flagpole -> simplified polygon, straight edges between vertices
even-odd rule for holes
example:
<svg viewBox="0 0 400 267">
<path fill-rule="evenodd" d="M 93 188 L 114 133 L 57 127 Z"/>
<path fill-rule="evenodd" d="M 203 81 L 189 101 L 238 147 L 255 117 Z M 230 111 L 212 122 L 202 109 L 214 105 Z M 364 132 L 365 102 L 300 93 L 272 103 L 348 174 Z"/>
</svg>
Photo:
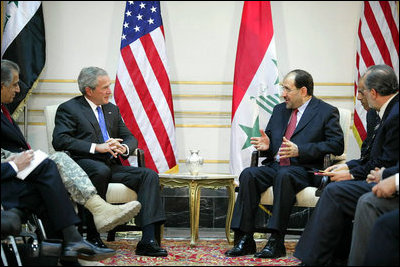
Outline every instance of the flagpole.
<svg viewBox="0 0 400 267">
<path fill-rule="evenodd" d="M 28 111 L 27 104 L 28 106 L 27 102 L 26 105 L 24 107 L 24 136 L 27 141 L 28 135 Z"/>
</svg>

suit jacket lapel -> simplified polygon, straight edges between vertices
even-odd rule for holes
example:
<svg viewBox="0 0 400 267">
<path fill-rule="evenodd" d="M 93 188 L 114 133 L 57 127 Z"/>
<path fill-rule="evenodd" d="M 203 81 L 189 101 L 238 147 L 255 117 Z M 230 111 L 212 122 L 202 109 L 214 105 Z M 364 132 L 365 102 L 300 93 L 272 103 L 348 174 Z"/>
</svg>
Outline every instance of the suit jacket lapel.
<svg viewBox="0 0 400 267">
<path fill-rule="evenodd" d="M 292 136 L 292 137 L 303 129 L 311 120 L 317 113 L 316 109 L 318 105 L 316 100 L 313 96 L 310 102 L 304 112 Z"/>
<path fill-rule="evenodd" d="M 110 107 L 110 105 L 104 105 L 103 108 L 103 112 L 105 120 L 107 131 L 109 135 L 110 138 L 112 138 L 112 126 L 113 116 L 112 111 Z"/>
<path fill-rule="evenodd" d="M 94 128 L 94 132 L 96 136 L 99 143 L 104 143 L 100 127 L 97 119 L 94 113 L 89 104 L 83 96 L 82 96 L 80 100 L 80 101 L 82 105 L 80 105 L 81 110 L 81 114 L 84 114 L 85 117 L 92 126 Z"/>
<path fill-rule="evenodd" d="M 393 106 L 396 102 L 399 102 L 399 94 L 397 94 L 389 103 L 386 108 L 384 114 L 382 118 L 382 122 L 387 118 L 390 113 Z"/>
<path fill-rule="evenodd" d="M 13 121 L 12 124 L 2 112 L 1 114 L 1 118 L 2 122 L 1 123 L 1 127 L 4 127 L 9 128 L 10 132 L 16 133 L 15 134 L 15 135 L 19 140 L 20 142 L 26 146 L 27 149 L 28 147 L 25 137 L 18 126 L 15 122 L 13 118 L 12 121 Z"/>
<path fill-rule="evenodd" d="M 282 115 L 282 121 L 287 123 L 283 123 L 279 124 L 282 125 L 281 134 L 281 136 L 284 136 L 289 123 L 289 119 L 290 119 L 292 113 L 292 109 L 289 109 L 285 108 Z"/>
</svg>

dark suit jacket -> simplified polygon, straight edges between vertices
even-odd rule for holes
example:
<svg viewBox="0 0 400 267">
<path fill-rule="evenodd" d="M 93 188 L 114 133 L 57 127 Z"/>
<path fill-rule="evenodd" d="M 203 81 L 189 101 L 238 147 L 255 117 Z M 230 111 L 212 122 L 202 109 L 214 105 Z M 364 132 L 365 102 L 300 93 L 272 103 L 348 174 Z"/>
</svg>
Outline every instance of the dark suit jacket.
<svg viewBox="0 0 400 267">
<path fill-rule="evenodd" d="M 17 174 L 10 164 L 6 162 L 2 162 L 1 165 L 1 181 L 10 180 L 8 179 L 14 178 Z"/>
<path fill-rule="evenodd" d="M 105 162 L 110 159 L 110 154 L 99 153 L 91 154 L 89 153 L 92 142 L 100 144 L 104 142 L 99 124 L 89 104 L 83 96 L 78 96 L 62 104 L 58 107 L 55 119 L 55 127 L 53 133 L 53 139 L 52 143 L 55 150 L 66 150 L 70 152 L 73 159 L 77 159 L 87 158 L 100 160 Z M 117 106 L 111 103 L 102 106 L 105 119 L 106 125 L 110 138 L 123 138 L 123 144 L 127 145 L 131 154 L 137 147 L 137 141 L 126 126 L 123 121 Z"/>
<path fill-rule="evenodd" d="M 367 129 L 367 136 L 363 142 L 361 148 L 360 158 L 358 159 L 354 159 L 346 162 L 349 168 L 350 169 L 368 161 L 369 159 L 369 155 L 370 151 L 368 151 L 368 147 L 373 145 L 372 144 L 372 138 L 374 133 L 374 129 L 377 124 L 377 120 L 379 116 L 376 110 L 371 108 L 367 112 L 366 120 L 367 124 L 366 131 Z"/>
<path fill-rule="evenodd" d="M 384 179 L 397 173 L 399 173 L 399 163 L 398 161 L 396 165 L 385 169 L 382 174 L 382 178 Z"/>
<path fill-rule="evenodd" d="M 379 168 L 384 167 L 390 167 L 396 165 L 399 159 L 399 95 L 398 95 L 392 99 L 388 105 L 383 116 L 380 127 L 373 142 L 368 162 L 359 165 L 350 169 L 350 173 L 354 176 L 355 179 L 365 180 L 370 171 L 377 167 Z"/>
<path fill-rule="evenodd" d="M 28 145 L 23 134 L 18 126 L 13 119 L 13 123 L 10 123 L 6 116 L 2 113 L 1 114 L 1 147 L 9 151 L 14 152 L 20 152 L 25 150 L 29 150 Z"/>
<path fill-rule="evenodd" d="M 340 126 L 339 116 L 339 112 L 337 108 L 315 97 L 312 97 L 290 140 L 297 145 L 299 150 L 299 156 L 291 159 L 291 165 L 299 165 L 308 168 L 322 169 L 323 165 L 324 155 L 328 154 L 341 155 L 344 150 L 344 141 L 343 132 Z M 286 130 L 287 126 L 292 110 L 286 108 L 285 103 L 282 103 L 275 106 L 265 132 L 270 137 L 270 147 L 267 153 L 267 159 L 262 163 L 272 162 L 282 143 L 282 138 Z"/>
</svg>

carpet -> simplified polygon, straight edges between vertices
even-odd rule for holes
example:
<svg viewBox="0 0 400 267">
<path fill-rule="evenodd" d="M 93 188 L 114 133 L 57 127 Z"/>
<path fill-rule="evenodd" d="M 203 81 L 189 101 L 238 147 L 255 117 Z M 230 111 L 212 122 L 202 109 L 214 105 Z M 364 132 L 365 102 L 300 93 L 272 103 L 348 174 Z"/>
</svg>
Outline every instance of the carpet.
<svg viewBox="0 0 400 267">
<path fill-rule="evenodd" d="M 166 257 L 147 257 L 135 255 L 135 250 L 138 239 L 122 239 L 112 242 L 105 242 L 107 246 L 117 251 L 116 255 L 99 262 L 105 265 L 145 266 L 143 265 L 154 266 L 186 266 L 190 265 L 201 266 L 263 266 L 292 266 L 299 265 L 300 261 L 292 255 L 297 242 L 285 242 L 287 253 L 286 257 L 275 259 L 261 259 L 253 257 L 253 255 L 238 257 L 225 257 L 224 252 L 233 247 L 225 240 L 205 240 L 200 239 L 197 243 L 196 247 L 190 248 L 190 240 L 176 240 L 164 239 L 162 245 L 170 254 Z M 265 241 L 257 241 L 257 251 L 261 250 L 265 245 Z"/>
</svg>

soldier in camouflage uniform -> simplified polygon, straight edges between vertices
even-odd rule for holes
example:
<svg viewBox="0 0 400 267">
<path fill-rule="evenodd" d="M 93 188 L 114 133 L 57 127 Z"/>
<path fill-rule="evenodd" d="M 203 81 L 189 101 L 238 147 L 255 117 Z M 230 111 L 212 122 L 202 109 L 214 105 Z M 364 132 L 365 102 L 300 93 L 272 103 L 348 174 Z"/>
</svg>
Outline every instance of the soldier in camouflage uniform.
<svg viewBox="0 0 400 267">
<path fill-rule="evenodd" d="M 125 223 L 135 216 L 140 210 L 141 205 L 138 201 L 134 201 L 121 205 L 112 205 L 104 201 L 97 193 L 96 189 L 83 169 L 72 159 L 65 152 L 56 152 L 48 157 L 56 163 L 63 182 L 73 201 L 81 205 L 83 205 L 93 214 L 93 218 L 97 229 L 100 232 L 106 232 L 112 229 L 116 226 Z M 13 157 L 17 154 L 1 148 L 1 162 L 8 161 L 12 161 Z"/>
</svg>

